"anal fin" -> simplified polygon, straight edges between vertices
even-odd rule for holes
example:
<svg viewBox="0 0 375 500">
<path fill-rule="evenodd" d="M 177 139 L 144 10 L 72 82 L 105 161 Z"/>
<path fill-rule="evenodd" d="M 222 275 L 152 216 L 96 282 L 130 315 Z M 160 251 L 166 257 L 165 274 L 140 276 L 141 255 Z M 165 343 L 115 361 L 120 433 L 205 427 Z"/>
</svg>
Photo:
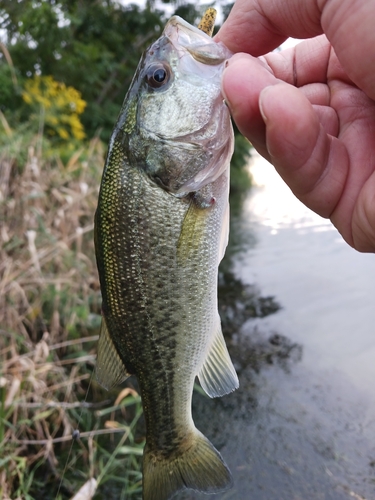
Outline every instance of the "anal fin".
<svg viewBox="0 0 375 500">
<path fill-rule="evenodd" d="M 96 375 L 99 384 L 108 390 L 114 386 L 119 384 L 125 380 L 130 375 L 127 371 L 117 351 L 109 334 L 107 326 L 103 316 L 101 326 L 97 352 Z"/>
<path fill-rule="evenodd" d="M 219 397 L 229 393 L 235 390 L 239 387 L 239 383 L 237 375 L 229 354 L 221 329 L 220 321 L 218 317 L 218 324 L 216 328 L 216 332 L 208 355 L 198 375 L 200 383 L 205 392 L 211 397 Z"/>
</svg>

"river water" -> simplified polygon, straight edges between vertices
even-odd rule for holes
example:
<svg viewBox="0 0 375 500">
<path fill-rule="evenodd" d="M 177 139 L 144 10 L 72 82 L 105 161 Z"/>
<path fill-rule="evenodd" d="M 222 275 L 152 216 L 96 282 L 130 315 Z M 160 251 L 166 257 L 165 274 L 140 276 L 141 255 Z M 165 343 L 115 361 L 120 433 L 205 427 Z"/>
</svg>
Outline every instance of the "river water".
<svg viewBox="0 0 375 500">
<path fill-rule="evenodd" d="M 234 276 L 267 300 L 280 304 L 276 312 L 247 320 L 229 339 L 230 351 L 239 374 L 240 390 L 215 401 L 197 393 L 194 399 L 194 417 L 198 428 L 207 435 L 220 450 L 233 474 L 234 486 L 230 491 L 210 497 L 215 499 L 254 500 L 375 499 L 375 256 L 358 253 L 345 244 L 331 223 L 312 213 L 295 198 L 266 161 L 255 155 L 250 167 L 255 184 L 233 222 L 234 233 L 239 241 L 231 262 Z M 186 493 L 180 498 L 206 500 L 205 495 Z"/>
</svg>

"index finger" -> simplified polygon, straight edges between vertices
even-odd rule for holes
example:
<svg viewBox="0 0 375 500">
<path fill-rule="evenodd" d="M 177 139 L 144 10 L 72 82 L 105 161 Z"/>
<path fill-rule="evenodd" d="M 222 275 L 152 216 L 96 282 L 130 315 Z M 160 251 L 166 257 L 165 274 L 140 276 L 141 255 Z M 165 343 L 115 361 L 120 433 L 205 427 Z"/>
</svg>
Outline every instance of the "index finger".
<svg viewBox="0 0 375 500">
<path fill-rule="evenodd" d="M 246 52 L 254 56 L 258 56 L 266 53 L 277 47 L 289 37 L 300 38 L 309 38 L 323 33 L 320 20 L 321 12 L 318 6 L 318 0 L 307 0 L 303 1 L 297 0 L 237 0 L 234 5 L 227 19 L 216 36 L 215 41 L 221 41 L 233 52 Z"/>
</svg>

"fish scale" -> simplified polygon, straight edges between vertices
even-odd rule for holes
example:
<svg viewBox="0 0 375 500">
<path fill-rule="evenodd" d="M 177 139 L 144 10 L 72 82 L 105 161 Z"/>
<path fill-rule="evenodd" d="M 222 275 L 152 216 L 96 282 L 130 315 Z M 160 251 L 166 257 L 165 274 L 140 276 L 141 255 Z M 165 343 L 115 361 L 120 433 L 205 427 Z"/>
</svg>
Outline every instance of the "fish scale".
<svg viewBox="0 0 375 500">
<path fill-rule="evenodd" d="M 95 221 L 95 246 L 102 293 L 102 326 L 98 345 L 97 378 L 107 389 L 133 373 L 138 379 L 146 423 L 146 441 L 143 466 L 143 500 L 167 500 L 177 491 L 186 487 L 210 493 L 225 490 L 231 483 L 230 473 L 217 450 L 195 427 L 190 413 L 194 380 L 197 375 L 205 391 L 213 398 L 234 390 L 239 383 L 223 339 L 217 308 L 217 278 L 218 266 L 227 241 L 229 173 L 229 161 L 233 148 L 233 135 L 228 112 L 220 93 L 220 72 L 216 66 L 222 68 L 227 50 L 179 18 L 171 18 L 161 38 L 144 55 L 125 100 L 111 139 L 102 181 Z M 184 108 L 189 109 L 184 126 L 177 126 L 160 124 L 159 118 L 166 120 L 168 109 L 183 101 Z M 164 87 L 153 75 L 155 70 L 169 78 Z M 196 94 L 180 90 L 199 85 Z M 204 61 L 207 57 L 211 77 L 207 76 Z M 186 37 L 190 37 L 189 50 L 183 47 Z M 178 71 L 171 75 L 172 65 L 178 63 Z M 202 108 L 209 100 L 209 107 L 202 112 Z M 225 137 L 216 136 L 219 130 Z"/>
</svg>

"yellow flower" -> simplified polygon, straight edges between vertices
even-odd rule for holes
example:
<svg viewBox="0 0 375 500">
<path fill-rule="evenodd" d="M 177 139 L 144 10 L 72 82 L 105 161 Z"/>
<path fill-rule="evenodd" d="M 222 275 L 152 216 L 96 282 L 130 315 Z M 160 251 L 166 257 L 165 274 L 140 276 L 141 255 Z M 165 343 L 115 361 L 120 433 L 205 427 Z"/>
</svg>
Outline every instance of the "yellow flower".
<svg viewBox="0 0 375 500">
<path fill-rule="evenodd" d="M 40 107 L 43 111 L 46 131 L 51 135 L 56 135 L 65 140 L 69 140 L 70 138 L 81 139 L 85 138 L 84 128 L 79 117 L 83 112 L 86 106 L 86 102 L 81 98 L 81 93 L 71 86 L 67 86 L 63 83 L 55 81 L 52 76 L 38 76 L 38 75 L 26 81 L 22 95 L 24 102 L 40 114 Z"/>
</svg>

